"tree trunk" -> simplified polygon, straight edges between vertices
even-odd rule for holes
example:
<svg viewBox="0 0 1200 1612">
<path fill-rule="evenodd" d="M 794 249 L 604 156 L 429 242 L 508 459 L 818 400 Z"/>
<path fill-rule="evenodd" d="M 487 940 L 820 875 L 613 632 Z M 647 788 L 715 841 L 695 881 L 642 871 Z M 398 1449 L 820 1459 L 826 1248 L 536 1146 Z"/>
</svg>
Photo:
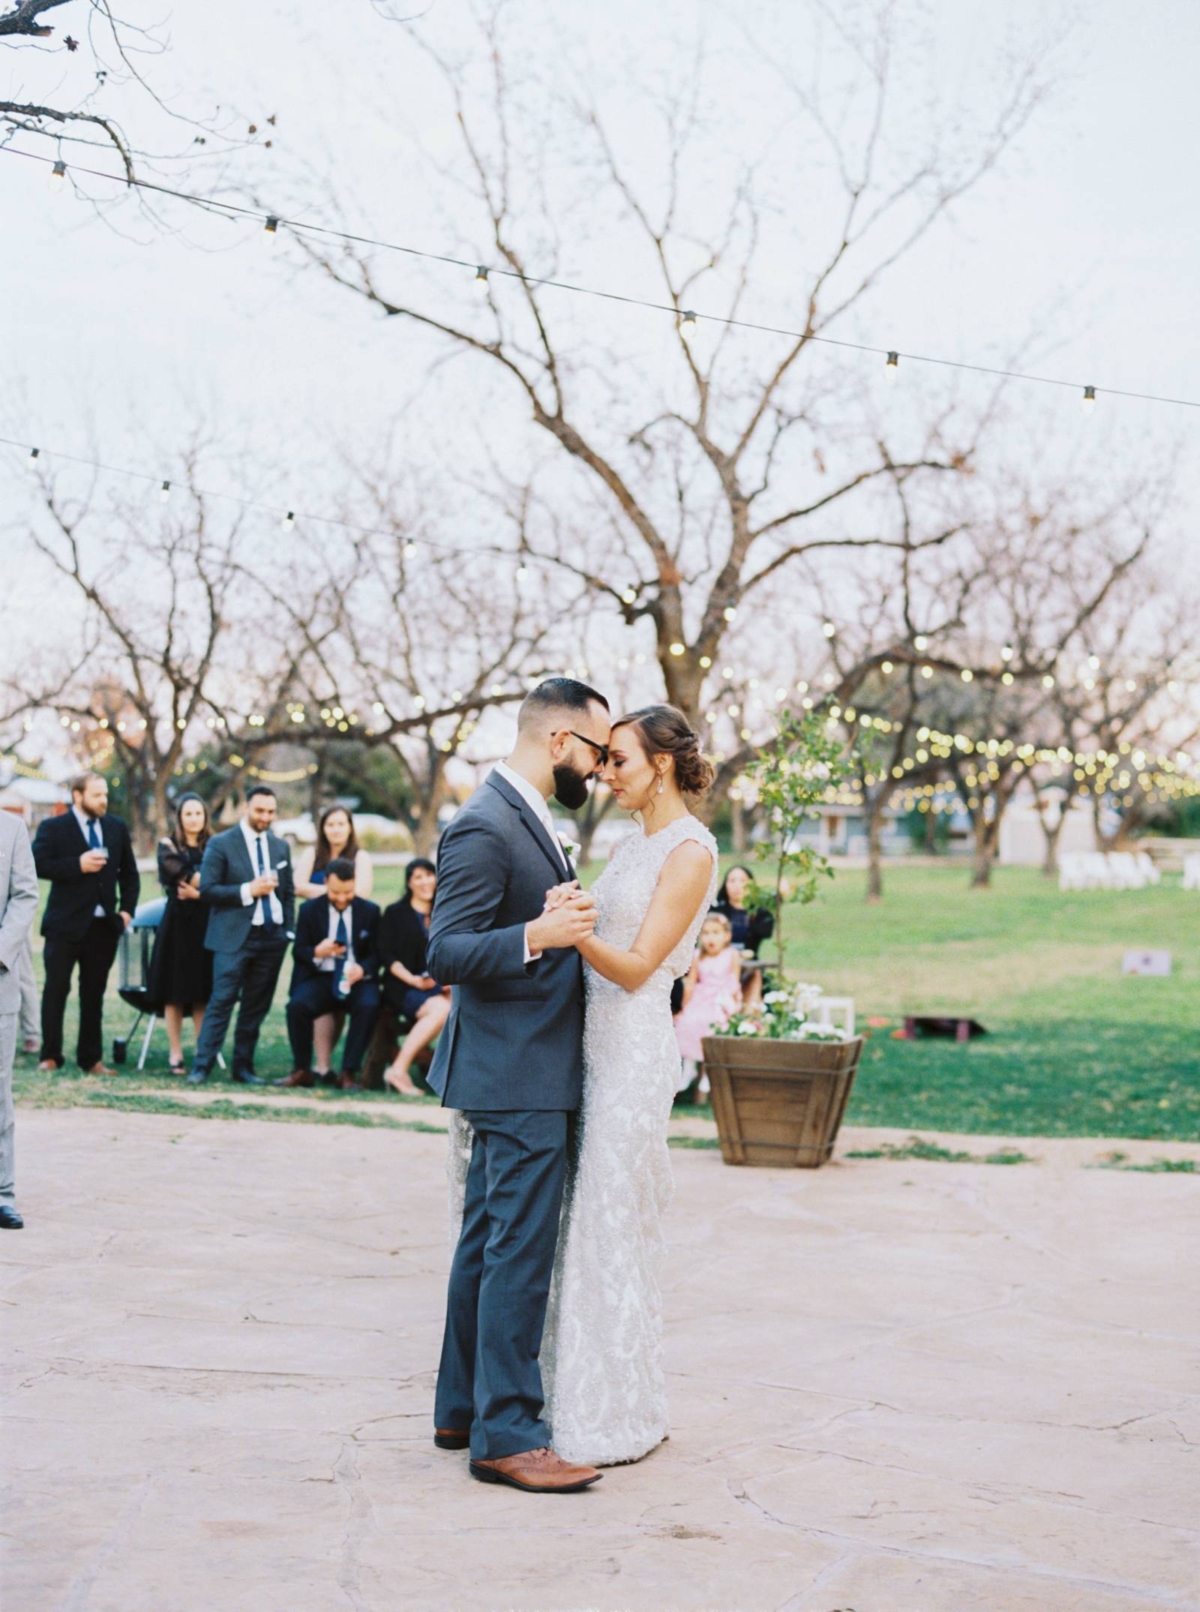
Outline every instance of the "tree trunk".
<svg viewBox="0 0 1200 1612">
<path fill-rule="evenodd" d="M 745 854 L 747 845 L 745 815 L 743 803 L 740 797 L 734 797 L 730 799 L 731 815 L 731 844 L 733 853 L 740 856 Z"/>
<path fill-rule="evenodd" d="M 882 879 L 882 850 L 881 841 L 884 816 L 888 795 L 884 792 L 872 800 L 868 820 L 868 874 L 866 900 L 873 905 L 881 901 L 883 892 Z"/>
<path fill-rule="evenodd" d="M 971 884 L 973 888 L 990 888 L 993 851 L 989 831 L 989 826 L 984 815 L 984 805 L 982 802 L 972 815 L 974 842 L 973 871 Z"/>
</svg>

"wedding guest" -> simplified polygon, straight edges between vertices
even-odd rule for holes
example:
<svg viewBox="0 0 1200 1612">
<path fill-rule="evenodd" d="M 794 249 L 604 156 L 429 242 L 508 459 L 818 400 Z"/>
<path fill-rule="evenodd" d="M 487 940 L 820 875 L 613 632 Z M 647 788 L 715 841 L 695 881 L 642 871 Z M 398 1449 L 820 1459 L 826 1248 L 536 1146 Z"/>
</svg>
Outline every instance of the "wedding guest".
<svg viewBox="0 0 1200 1612">
<path fill-rule="evenodd" d="M 731 923 L 724 914 L 714 910 L 709 912 L 701 928 L 697 952 L 684 983 L 684 1005 L 675 1022 L 676 1036 L 683 1064 L 682 1090 L 695 1085 L 697 1096 L 702 1098 L 707 1090 L 707 1078 L 703 1073 L 703 1037 L 723 1030 L 742 1003 L 741 959 L 734 945 Z"/>
<path fill-rule="evenodd" d="M 12 1092 L 12 1075 L 20 1006 L 19 963 L 36 913 L 38 901 L 38 879 L 27 831 L 22 820 L 13 814 L 0 811 L 0 1229 L 22 1229 L 24 1222 L 15 1204 L 15 1125 Z"/>
<path fill-rule="evenodd" d="M 386 1084 L 402 1095 L 415 1096 L 420 1094 L 409 1072 L 417 1054 L 436 1039 L 450 1014 L 449 988 L 440 987 L 427 971 L 426 956 L 431 909 L 437 888 L 435 863 L 419 856 L 408 863 L 405 875 L 406 895 L 384 911 L 380 929 L 380 956 L 384 971 L 384 996 L 402 1020 L 412 1020 L 412 1027 L 399 1049 L 397 1057 L 383 1077 Z"/>
<path fill-rule="evenodd" d="M 358 1089 L 357 1074 L 365 1059 L 381 1003 L 377 977 L 378 905 L 356 896 L 354 861 L 337 857 L 326 865 L 325 893 L 302 904 L 297 920 L 293 972 L 287 1010 L 287 1023 L 294 1064 L 293 1072 L 275 1084 L 286 1087 L 310 1087 L 316 1082 L 312 1062 L 314 1021 L 340 1007 L 347 1013 L 348 1022 L 339 1083 L 343 1090 Z"/>
<path fill-rule="evenodd" d="M 204 1084 L 221 1049 L 235 1005 L 239 1002 L 230 1078 L 238 1084 L 262 1085 L 253 1065 L 261 1025 L 269 1010 L 288 944 L 294 937 L 294 891 L 290 853 L 287 842 L 270 832 L 278 810 L 275 792 L 266 785 L 256 784 L 248 792 L 242 822 L 208 840 L 201 862 L 200 895 L 207 912 L 205 946 L 212 955 L 213 984 L 188 1079 L 191 1084 Z"/>
<path fill-rule="evenodd" d="M 752 872 L 744 866 L 738 865 L 728 870 L 713 908 L 727 917 L 732 927 L 733 943 L 743 955 L 744 961 L 757 960 L 762 943 L 774 933 L 774 918 L 766 908 L 749 908 L 746 901 L 754 883 Z M 742 988 L 747 1005 L 753 1005 L 762 1001 L 762 969 L 757 966 L 745 966 L 742 972 Z"/>
<path fill-rule="evenodd" d="M 50 881 L 51 887 L 42 919 L 45 980 L 42 1001 L 42 1039 L 40 1071 L 54 1071 L 63 1065 L 63 1021 L 74 969 L 79 970 L 79 1026 L 76 1052 L 79 1065 L 88 1074 L 111 1075 L 115 1072 L 102 1063 L 103 1039 L 102 1014 L 105 989 L 119 939 L 132 920 L 141 886 L 128 829 L 123 821 L 107 814 L 108 790 L 105 780 L 95 773 L 83 773 L 71 781 L 72 806 L 69 811 L 41 822 L 32 849 L 39 877 Z"/>
<path fill-rule="evenodd" d="M 185 1013 L 190 1013 L 198 1040 L 212 984 L 212 956 L 204 944 L 208 913 L 200 899 L 200 872 L 204 851 L 212 833 L 207 804 L 197 795 L 189 792 L 177 804 L 173 833 L 159 842 L 157 854 L 159 880 L 167 895 L 167 905 L 158 927 L 148 980 L 148 994 L 154 1003 L 161 1006 L 168 1034 L 170 1074 L 182 1076 L 187 1072 L 182 1052 L 182 1026 Z"/>
<path fill-rule="evenodd" d="M 352 813 L 344 805 L 334 804 L 325 809 L 319 819 L 315 845 L 301 854 L 296 865 L 296 885 L 298 897 L 305 900 L 323 895 L 328 864 L 335 858 L 346 858 L 354 861 L 356 891 L 359 897 L 369 899 L 373 888 L 373 865 L 370 855 L 359 847 Z M 315 1061 L 317 1079 L 328 1079 L 339 1026 L 336 1014 L 329 1013 L 319 1016 L 314 1027 Z"/>
<path fill-rule="evenodd" d="M 319 819 L 315 844 L 301 854 L 296 863 L 295 876 L 297 897 L 303 901 L 323 895 L 328 865 L 333 859 L 348 859 L 354 862 L 356 892 L 361 899 L 370 899 L 373 887 L 373 865 L 370 855 L 359 847 L 352 814 L 344 805 L 334 804 L 324 810 Z"/>
</svg>

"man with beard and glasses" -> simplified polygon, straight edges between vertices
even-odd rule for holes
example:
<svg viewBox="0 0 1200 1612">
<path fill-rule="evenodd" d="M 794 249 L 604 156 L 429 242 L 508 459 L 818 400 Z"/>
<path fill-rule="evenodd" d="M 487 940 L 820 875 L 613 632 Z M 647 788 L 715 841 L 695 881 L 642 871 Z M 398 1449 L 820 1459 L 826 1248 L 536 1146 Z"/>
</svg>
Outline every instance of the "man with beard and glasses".
<svg viewBox="0 0 1200 1612">
<path fill-rule="evenodd" d="M 593 899 L 578 887 L 569 859 L 554 834 L 548 803 L 551 794 L 572 811 L 586 802 L 590 780 L 608 760 L 609 705 L 597 691 L 572 679 L 554 678 L 534 689 L 520 707 L 517 746 L 455 816 L 441 839 L 426 964 L 431 977 L 452 987 L 452 1008 L 427 1079 L 447 1107 L 461 1111 L 473 1134 L 462 1228 L 451 1272 L 435 1409 L 435 1444 L 444 1449 L 470 1449 L 474 1477 L 535 1492 L 580 1490 L 600 1478 L 596 1469 L 564 1463 L 549 1447 L 538 1358 L 557 1240 L 566 1169 L 569 1123 L 581 1102 L 584 1006 L 582 965 L 576 944 L 590 935 L 596 921 Z M 567 883 L 575 891 L 552 911 L 545 910 L 547 892 Z"/>
</svg>

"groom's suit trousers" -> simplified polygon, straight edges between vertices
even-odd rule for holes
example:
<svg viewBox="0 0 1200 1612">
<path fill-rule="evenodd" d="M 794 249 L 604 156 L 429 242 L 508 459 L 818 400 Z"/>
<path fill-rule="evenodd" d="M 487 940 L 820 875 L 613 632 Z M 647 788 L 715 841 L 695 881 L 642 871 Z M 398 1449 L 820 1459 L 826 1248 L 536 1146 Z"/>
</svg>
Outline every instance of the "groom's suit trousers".
<svg viewBox="0 0 1200 1612">
<path fill-rule="evenodd" d="M 538 1359 L 558 1234 L 566 1169 L 569 1114 L 547 1111 L 465 1113 L 476 1135 L 466 1188 L 463 1223 L 449 1282 L 446 1326 L 436 1394 L 435 1426 L 470 1430 L 472 1458 L 493 1460 L 547 1445 L 551 1437 L 542 1417 L 544 1398 Z"/>
</svg>

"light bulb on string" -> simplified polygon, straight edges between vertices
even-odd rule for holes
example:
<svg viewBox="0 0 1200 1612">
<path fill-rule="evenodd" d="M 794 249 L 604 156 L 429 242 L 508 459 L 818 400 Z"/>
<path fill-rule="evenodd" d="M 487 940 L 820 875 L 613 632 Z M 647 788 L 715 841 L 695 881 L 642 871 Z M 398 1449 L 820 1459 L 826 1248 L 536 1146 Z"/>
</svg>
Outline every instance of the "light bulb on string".
<svg viewBox="0 0 1200 1612">
<path fill-rule="evenodd" d="M 476 268 L 474 279 L 474 284 L 477 291 L 485 296 L 489 290 L 489 272 L 486 266 L 481 265 Z"/>
<path fill-rule="evenodd" d="M 409 558 L 413 557 L 417 551 L 417 544 L 411 539 L 404 544 L 404 555 Z"/>
<path fill-rule="evenodd" d="M 53 165 L 51 173 L 48 179 L 48 188 L 53 192 L 59 192 L 64 188 L 67 165 L 60 157 Z"/>
<path fill-rule="evenodd" d="M 294 529 L 295 523 L 295 513 L 289 510 L 284 514 L 281 524 L 283 530 L 289 532 Z"/>
<path fill-rule="evenodd" d="M 268 242 L 272 242 L 276 235 L 279 223 L 279 219 L 273 215 L 268 215 L 265 221 L 264 228 L 264 235 Z"/>
<path fill-rule="evenodd" d="M 169 480 L 164 480 L 161 485 L 159 493 L 159 501 L 164 504 L 169 500 L 171 489 L 171 484 Z"/>
<path fill-rule="evenodd" d="M 1091 385 L 1085 386 L 1081 406 L 1085 414 L 1090 415 L 1094 410 L 1096 399 L 1096 388 Z"/>
<path fill-rule="evenodd" d="M 685 310 L 681 315 L 679 323 L 679 333 L 687 341 L 696 332 L 697 321 L 695 311 Z"/>
<path fill-rule="evenodd" d="M 30 448 L 29 457 L 30 463 L 36 463 L 36 462 L 40 456 L 40 449 L 35 446 Z"/>
<path fill-rule="evenodd" d="M 894 382 L 898 374 L 899 356 L 898 352 L 894 350 L 889 350 L 885 359 L 884 378 L 890 382 Z"/>
<path fill-rule="evenodd" d="M 1014 650 L 1010 644 L 1005 644 L 1002 648 L 1001 653 L 1001 657 L 1004 662 L 1010 662 L 1013 658 Z"/>
<path fill-rule="evenodd" d="M 823 629 L 824 635 L 831 640 L 836 634 L 836 628 L 833 622 L 826 620 L 823 624 Z"/>
</svg>

